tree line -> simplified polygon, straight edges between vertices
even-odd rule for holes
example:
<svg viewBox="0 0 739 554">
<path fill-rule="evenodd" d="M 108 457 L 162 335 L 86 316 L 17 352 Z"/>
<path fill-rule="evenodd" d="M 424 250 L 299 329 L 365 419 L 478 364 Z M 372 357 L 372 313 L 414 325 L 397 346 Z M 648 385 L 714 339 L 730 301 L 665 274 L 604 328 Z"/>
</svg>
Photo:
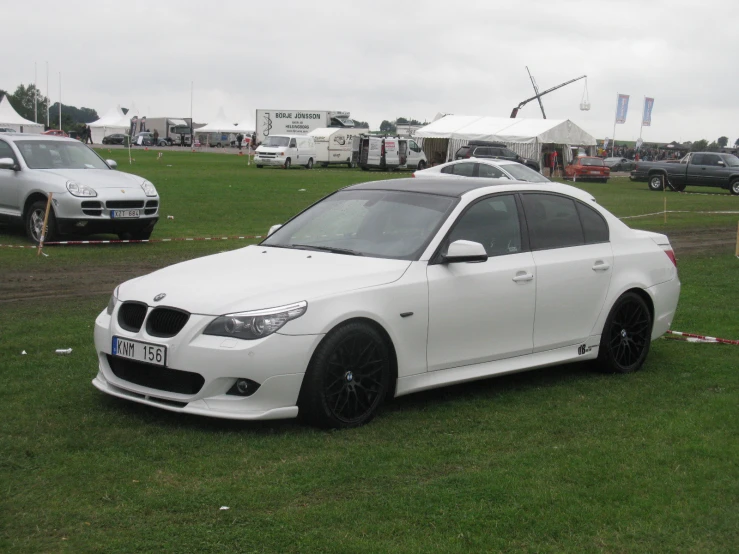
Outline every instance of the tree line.
<svg viewBox="0 0 739 554">
<path fill-rule="evenodd" d="M 21 117 L 34 122 L 34 103 L 36 106 L 37 122 L 46 125 L 48 107 L 50 128 L 58 128 L 59 122 L 59 102 L 49 105 L 49 99 L 43 95 L 33 83 L 26 86 L 20 84 L 12 94 L 0 88 L 0 100 L 6 95 L 11 105 Z M 61 117 L 62 129 L 67 132 L 72 130 L 78 131 L 81 126 L 100 119 L 95 109 L 83 107 L 79 108 L 70 105 L 62 104 L 61 109 Z"/>
</svg>

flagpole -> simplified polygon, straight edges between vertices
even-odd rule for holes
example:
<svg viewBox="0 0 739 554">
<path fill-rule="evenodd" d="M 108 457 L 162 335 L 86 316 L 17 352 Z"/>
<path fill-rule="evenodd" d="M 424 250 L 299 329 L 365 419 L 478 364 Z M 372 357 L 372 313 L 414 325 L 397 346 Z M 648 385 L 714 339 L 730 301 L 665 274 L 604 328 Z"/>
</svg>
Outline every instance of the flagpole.
<svg viewBox="0 0 739 554">
<path fill-rule="evenodd" d="M 35 87 L 34 94 L 34 122 L 37 123 L 37 115 L 38 117 L 37 108 L 37 91 L 38 93 L 37 84 L 37 62 L 34 62 L 34 89 Z"/>
<path fill-rule="evenodd" d="M 615 157 L 615 152 L 614 154 L 615 146 L 615 135 L 616 125 L 618 114 L 619 93 L 617 93 L 617 100 L 616 111 L 614 115 L 614 125 L 612 139 L 613 143 L 612 144 L 612 152 L 611 157 Z"/>
<path fill-rule="evenodd" d="M 48 60 L 46 63 L 46 82 L 47 86 L 46 105 L 47 116 L 46 119 L 46 127 L 49 128 L 50 126 L 50 116 L 49 112 L 50 108 L 49 103 L 49 71 Z"/>
<path fill-rule="evenodd" d="M 59 130 L 63 129 L 62 128 L 62 113 L 61 92 L 61 72 L 59 72 Z"/>
</svg>

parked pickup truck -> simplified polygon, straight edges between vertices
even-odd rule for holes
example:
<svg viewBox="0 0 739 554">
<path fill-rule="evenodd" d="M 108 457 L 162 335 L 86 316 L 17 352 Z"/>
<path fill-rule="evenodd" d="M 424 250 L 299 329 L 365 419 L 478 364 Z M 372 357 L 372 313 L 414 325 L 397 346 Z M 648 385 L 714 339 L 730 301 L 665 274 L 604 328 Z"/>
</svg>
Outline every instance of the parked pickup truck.
<svg viewBox="0 0 739 554">
<path fill-rule="evenodd" d="M 679 192 L 684 190 L 688 186 L 704 186 L 719 187 L 729 189 L 732 194 L 739 195 L 739 158 L 731 154 L 708 152 L 694 152 L 687 155 L 678 162 L 639 162 L 630 175 L 631 181 L 646 181 L 650 190 L 657 191 L 667 187 Z"/>
</svg>

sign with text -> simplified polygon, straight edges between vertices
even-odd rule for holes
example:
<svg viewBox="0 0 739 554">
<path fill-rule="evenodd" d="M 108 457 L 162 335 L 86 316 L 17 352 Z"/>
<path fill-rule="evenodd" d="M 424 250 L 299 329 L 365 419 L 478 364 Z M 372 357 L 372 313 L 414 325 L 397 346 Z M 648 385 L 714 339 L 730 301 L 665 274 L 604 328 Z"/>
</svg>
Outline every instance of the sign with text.
<svg viewBox="0 0 739 554">
<path fill-rule="evenodd" d="M 624 124 L 626 120 L 627 116 L 629 100 L 629 95 L 619 94 L 618 99 L 616 115 L 616 119 L 615 123 L 620 124 Z"/>
<path fill-rule="evenodd" d="M 644 108 L 643 113 L 642 126 L 651 126 L 651 121 L 652 111 L 654 102 L 654 98 L 645 97 Z"/>
</svg>

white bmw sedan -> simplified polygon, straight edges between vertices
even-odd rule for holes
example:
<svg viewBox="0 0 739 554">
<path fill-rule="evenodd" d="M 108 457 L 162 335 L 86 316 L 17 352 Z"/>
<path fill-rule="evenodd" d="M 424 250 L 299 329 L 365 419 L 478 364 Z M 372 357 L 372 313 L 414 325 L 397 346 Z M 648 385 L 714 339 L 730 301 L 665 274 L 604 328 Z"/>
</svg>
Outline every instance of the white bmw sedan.
<svg viewBox="0 0 739 554">
<path fill-rule="evenodd" d="M 495 184 L 483 179 L 414 179 L 361 183 L 336 192 L 303 211 L 257 245 L 181 263 L 121 284 L 96 320 L 94 335 L 100 369 L 92 384 L 107 394 L 177 412 L 245 420 L 302 417 L 319 426 L 337 428 L 361 425 L 372 419 L 385 399 L 441 386 L 568 362 L 589 360 L 604 371 L 627 373 L 642 367 L 652 341 L 668 331 L 676 309 L 680 287 L 674 255 L 666 235 L 629 229 L 584 191 L 562 184 Z"/>
<path fill-rule="evenodd" d="M 428 178 L 471 177 L 491 179 L 500 179 L 538 183 L 547 183 L 551 181 L 538 172 L 520 163 L 513 161 L 498 159 L 474 158 L 467 158 L 438 165 L 427 169 L 414 172 L 413 177 Z"/>
</svg>

